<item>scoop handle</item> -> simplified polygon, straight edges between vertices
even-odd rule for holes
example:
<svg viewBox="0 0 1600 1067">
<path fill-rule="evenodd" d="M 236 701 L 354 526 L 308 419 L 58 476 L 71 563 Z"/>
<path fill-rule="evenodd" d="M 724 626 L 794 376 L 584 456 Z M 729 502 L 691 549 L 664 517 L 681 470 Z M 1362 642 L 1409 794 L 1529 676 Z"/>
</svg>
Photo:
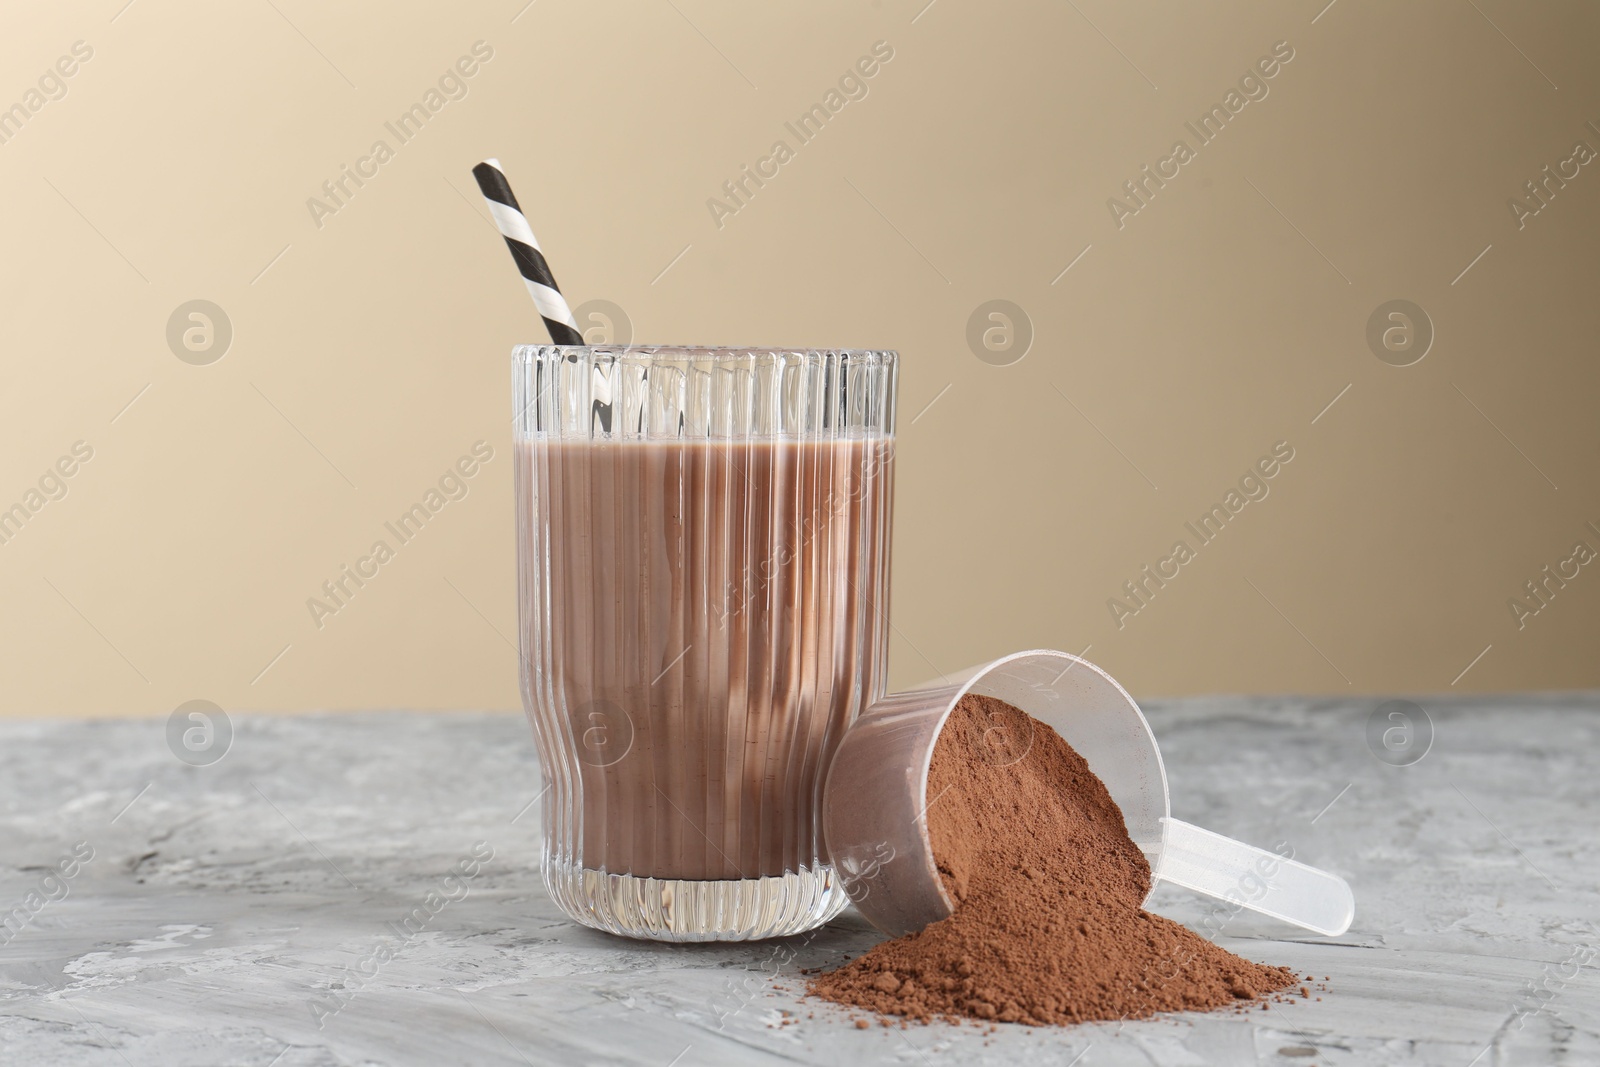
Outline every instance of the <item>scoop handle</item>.
<svg viewBox="0 0 1600 1067">
<path fill-rule="evenodd" d="M 1156 878 L 1243 907 L 1331 937 L 1344 933 L 1353 921 L 1355 904 L 1350 886 L 1339 876 L 1169 817 L 1163 819 L 1165 833 Z"/>
</svg>

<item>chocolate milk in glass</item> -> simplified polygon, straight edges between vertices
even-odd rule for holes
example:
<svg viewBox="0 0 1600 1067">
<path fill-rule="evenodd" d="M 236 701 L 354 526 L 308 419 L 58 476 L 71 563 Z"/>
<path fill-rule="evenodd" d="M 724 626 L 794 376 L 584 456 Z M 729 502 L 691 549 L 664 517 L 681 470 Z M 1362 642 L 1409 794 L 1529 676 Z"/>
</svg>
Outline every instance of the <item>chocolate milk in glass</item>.
<svg viewBox="0 0 1600 1067">
<path fill-rule="evenodd" d="M 516 452 L 526 699 L 551 789 L 546 804 L 546 878 L 558 903 L 581 921 L 635 936 L 699 939 L 768 936 L 815 926 L 842 907 L 844 893 L 828 863 L 818 818 L 823 780 L 842 729 L 883 691 L 893 450 L 892 424 L 852 426 L 848 416 L 868 385 L 892 391 L 892 358 L 884 382 L 858 376 L 856 396 L 848 393 L 849 354 L 795 354 L 791 386 L 812 387 L 822 405 L 836 389 L 833 416 L 796 406 L 788 428 L 750 413 L 744 426 L 727 411 L 760 396 L 759 357 L 715 354 L 702 366 L 645 364 L 631 379 L 626 361 L 603 368 L 613 418 L 584 432 L 520 434 Z M 693 377 L 699 369 L 713 410 L 718 375 L 727 375 L 723 433 L 703 412 L 706 432 L 667 436 L 694 420 Z M 659 390 L 688 411 L 661 433 L 618 434 L 617 419 L 647 424 Z M 595 368 L 562 364 L 593 392 Z M 766 384 L 775 401 L 785 401 L 781 373 Z M 638 416 L 626 410 L 629 385 L 642 397 Z"/>
</svg>

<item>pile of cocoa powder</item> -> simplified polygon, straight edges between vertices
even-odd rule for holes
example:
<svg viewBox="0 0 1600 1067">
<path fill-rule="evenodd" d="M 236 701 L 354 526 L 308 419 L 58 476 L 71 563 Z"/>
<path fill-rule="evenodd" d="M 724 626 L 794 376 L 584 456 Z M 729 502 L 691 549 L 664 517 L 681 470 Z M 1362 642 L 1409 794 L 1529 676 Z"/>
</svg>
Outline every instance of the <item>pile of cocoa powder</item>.
<svg viewBox="0 0 1600 1067">
<path fill-rule="evenodd" d="M 1000 700 L 969 694 L 952 711 L 938 741 L 929 774 L 927 815 L 934 855 L 947 892 L 957 904 L 954 914 L 915 933 L 883 943 L 837 970 L 810 978 L 807 991 L 821 998 L 884 1015 L 925 1021 L 936 1017 L 1043 1024 L 1143 1018 L 1161 1012 L 1240 1006 L 1301 981 L 1291 970 L 1257 964 L 1227 952 L 1181 925 L 1141 909 L 1152 879 L 1147 859 L 1129 838 L 1121 811 L 1082 757 L 1050 728 Z"/>
</svg>

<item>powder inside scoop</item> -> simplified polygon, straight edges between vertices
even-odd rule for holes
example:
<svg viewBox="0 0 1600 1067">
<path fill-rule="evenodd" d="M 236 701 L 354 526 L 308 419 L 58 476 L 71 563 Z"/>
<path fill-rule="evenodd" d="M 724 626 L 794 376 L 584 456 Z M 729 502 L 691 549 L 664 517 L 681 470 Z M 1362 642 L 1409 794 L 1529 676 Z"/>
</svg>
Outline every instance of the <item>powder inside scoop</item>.
<svg viewBox="0 0 1600 1067">
<path fill-rule="evenodd" d="M 1047 1025 L 1146 1017 L 1160 1012 L 1236 1006 L 1300 982 L 1292 970 L 1256 964 L 1226 951 L 1181 925 L 1141 909 L 1152 882 L 1148 862 L 1127 833 L 1122 813 L 1085 761 L 1054 731 L 1009 704 L 970 694 L 955 707 L 942 730 L 929 771 L 927 819 L 939 875 L 956 908 L 953 915 L 912 934 L 880 944 L 843 967 L 810 979 L 809 993 L 851 1007 L 924 1021 L 938 1016 Z"/>
</svg>

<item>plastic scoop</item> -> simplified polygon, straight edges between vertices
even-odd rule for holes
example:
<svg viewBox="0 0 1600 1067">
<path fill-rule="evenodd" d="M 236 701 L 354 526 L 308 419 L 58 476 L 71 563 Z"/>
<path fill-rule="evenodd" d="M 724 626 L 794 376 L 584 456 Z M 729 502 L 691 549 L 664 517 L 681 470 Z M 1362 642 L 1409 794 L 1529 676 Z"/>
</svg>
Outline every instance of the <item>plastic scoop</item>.
<svg viewBox="0 0 1600 1067">
<path fill-rule="evenodd" d="M 1003 700 L 1051 727 L 1085 759 L 1121 809 L 1130 838 L 1144 852 L 1152 872 L 1152 885 L 1166 881 L 1328 936 L 1345 932 L 1354 917 L 1354 897 L 1347 882 L 1335 875 L 1172 818 L 1164 768 L 1154 735 L 1135 701 L 1116 681 L 1094 664 L 1066 652 L 1040 650 L 1017 653 L 876 702 L 848 729 L 832 762 L 824 796 L 824 830 L 834 865 L 852 901 L 875 928 L 897 937 L 949 916 L 954 908 L 937 872 L 926 817 L 934 798 L 927 797 L 928 771 L 938 737 L 956 703 L 969 692 Z M 1031 737 L 984 736 L 984 748 L 1006 763 L 1026 759 Z"/>
</svg>

